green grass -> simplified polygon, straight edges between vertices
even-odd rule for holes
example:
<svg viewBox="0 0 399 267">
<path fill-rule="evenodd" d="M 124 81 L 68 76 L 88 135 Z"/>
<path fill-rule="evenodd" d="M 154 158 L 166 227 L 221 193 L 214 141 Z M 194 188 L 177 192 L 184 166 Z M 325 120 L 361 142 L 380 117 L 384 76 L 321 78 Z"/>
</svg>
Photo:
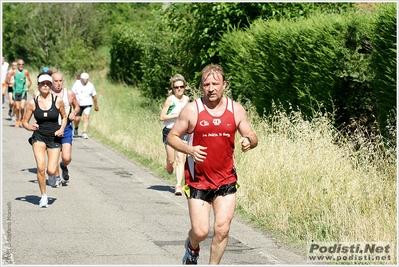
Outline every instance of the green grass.
<svg viewBox="0 0 399 267">
<path fill-rule="evenodd" d="M 246 153 L 236 150 L 236 162 L 240 187 L 237 194 L 237 215 L 261 229 L 273 232 L 282 242 L 296 248 L 304 247 L 309 240 L 322 241 L 374 242 L 380 241 L 397 243 L 396 198 L 397 190 L 396 175 L 396 145 L 385 148 L 392 153 L 384 153 L 362 132 L 356 134 L 358 149 L 354 149 L 352 143 L 343 138 L 331 124 L 328 114 L 319 114 L 310 122 L 303 119 L 300 113 L 292 112 L 288 114 L 277 110 L 271 118 L 260 118 L 249 107 L 249 117 L 259 139 L 258 147 Z M 135 88 L 111 83 L 105 79 L 105 72 L 91 74 L 90 79 L 94 84 L 98 93 L 102 90 L 102 95 L 98 95 L 100 112 L 92 112 L 88 134 L 126 157 L 139 163 L 157 176 L 170 180 L 170 184 L 174 185 L 175 177 L 167 175 L 164 169 L 165 161 L 165 153 L 162 141 L 162 126 L 159 120 L 159 114 L 163 103 L 151 104 L 147 99 L 143 98 Z M 72 79 L 66 82 L 67 87 L 73 83 Z"/>
</svg>

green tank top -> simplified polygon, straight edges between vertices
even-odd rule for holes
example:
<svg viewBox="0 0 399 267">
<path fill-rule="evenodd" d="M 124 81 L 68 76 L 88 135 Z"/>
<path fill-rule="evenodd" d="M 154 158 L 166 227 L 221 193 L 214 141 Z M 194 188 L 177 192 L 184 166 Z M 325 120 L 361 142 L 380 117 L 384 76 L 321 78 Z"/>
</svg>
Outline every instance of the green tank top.
<svg viewBox="0 0 399 267">
<path fill-rule="evenodd" d="M 14 80 L 13 92 L 16 93 L 23 93 L 25 92 L 27 87 L 26 84 L 26 78 L 24 74 L 24 68 L 20 73 L 19 71 L 17 68 Z"/>
</svg>

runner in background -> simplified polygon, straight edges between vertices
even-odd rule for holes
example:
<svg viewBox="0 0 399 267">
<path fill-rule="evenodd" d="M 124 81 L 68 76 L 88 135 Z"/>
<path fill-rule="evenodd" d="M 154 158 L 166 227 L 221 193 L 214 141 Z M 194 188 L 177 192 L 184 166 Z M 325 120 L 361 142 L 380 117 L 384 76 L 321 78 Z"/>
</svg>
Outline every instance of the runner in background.
<svg viewBox="0 0 399 267">
<path fill-rule="evenodd" d="M 15 127 L 17 128 L 21 126 L 21 121 L 24 116 L 27 97 L 30 87 L 32 83 L 29 72 L 28 70 L 24 69 L 24 61 L 21 59 L 18 60 L 18 65 L 17 69 L 11 71 L 11 75 L 8 75 L 6 81 L 7 84 L 10 84 L 11 77 L 14 77 L 13 96 L 14 104 L 15 108 L 16 122 Z"/>
<path fill-rule="evenodd" d="M 8 72 L 9 67 L 9 63 L 4 61 L 6 60 L 5 59 L 3 55 L 2 60 L 1 76 L 2 84 L 2 104 L 4 104 L 5 99 L 4 99 L 7 89 L 6 77 Z"/>
<path fill-rule="evenodd" d="M 168 96 L 161 111 L 160 119 L 163 123 L 164 128 L 162 129 L 163 142 L 166 152 L 166 169 L 169 174 L 172 174 L 174 169 L 172 164 L 176 163 L 175 170 L 177 183 L 175 187 L 175 195 L 182 195 L 182 182 L 184 175 L 184 166 L 186 155 L 174 149 L 168 145 L 166 139 L 168 134 L 170 130 L 173 126 L 182 109 L 189 103 L 189 97 L 184 94 L 186 87 L 186 83 L 184 78 L 181 74 L 177 74 L 170 79 L 172 88 L 171 92 L 169 92 Z M 188 135 L 186 133 L 182 138 L 183 141 L 187 142 Z"/>
<path fill-rule="evenodd" d="M 97 99 L 97 94 L 94 86 L 89 80 L 89 73 L 82 73 L 80 76 L 80 80 L 75 82 L 72 88 L 72 90 L 75 94 L 79 102 L 80 107 L 80 111 L 76 114 L 76 118 L 74 122 L 75 127 L 74 132 L 74 136 L 78 136 L 78 129 L 82 114 L 83 114 L 83 131 L 82 136 L 84 139 L 88 139 L 87 131 L 89 123 L 91 108 L 94 102 L 94 110 L 97 111 L 99 110 Z"/>
<path fill-rule="evenodd" d="M 64 83 L 64 76 L 59 72 L 52 73 L 53 84 L 52 89 L 52 93 L 57 96 L 63 100 L 67 117 L 68 117 L 67 122 L 62 139 L 61 158 L 60 166 L 62 173 L 62 179 L 66 182 L 68 182 L 70 178 L 69 175 L 69 171 L 67 166 L 71 163 L 72 159 L 72 151 L 73 131 L 73 127 L 72 123 L 75 119 L 76 115 L 80 110 L 79 103 L 76 98 L 75 93 L 68 89 L 63 87 Z M 59 169 L 57 169 L 56 175 L 59 176 Z"/>
<path fill-rule="evenodd" d="M 7 74 L 6 81 L 9 81 L 9 83 L 7 83 L 8 87 L 7 93 L 8 91 L 9 106 L 8 117 L 13 121 L 15 121 L 15 110 L 13 96 L 14 77 L 13 75 L 12 77 L 12 72 L 16 70 L 18 66 L 18 65 L 17 61 L 14 61 L 13 60 L 11 69 L 9 70 Z M 10 79 L 9 77 L 10 75 Z"/>
</svg>

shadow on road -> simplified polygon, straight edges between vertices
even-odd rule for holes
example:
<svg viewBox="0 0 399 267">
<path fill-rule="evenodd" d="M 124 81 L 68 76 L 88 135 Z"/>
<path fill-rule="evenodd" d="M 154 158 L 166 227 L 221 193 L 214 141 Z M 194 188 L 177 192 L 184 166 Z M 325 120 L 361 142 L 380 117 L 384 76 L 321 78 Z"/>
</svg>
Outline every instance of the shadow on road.
<svg viewBox="0 0 399 267">
<path fill-rule="evenodd" d="M 37 168 L 35 167 L 36 168 L 31 168 L 21 169 L 21 171 L 27 171 L 31 173 L 37 174 Z"/>
<path fill-rule="evenodd" d="M 160 191 L 167 191 L 173 193 L 174 193 L 174 188 L 170 186 L 160 185 L 154 185 L 147 188 L 148 189 Z"/>
<path fill-rule="evenodd" d="M 39 205 L 39 202 L 41 197 L 34 195 L 28 195 L 24 197 L 19 197 L 15 198 L 15 200 L 24 201 L 35 205 Z M 48 203 L 49 205 L 53 204 L 56 200 L 56 198 L 54 198 L 48 197 Z"/>
</svg>

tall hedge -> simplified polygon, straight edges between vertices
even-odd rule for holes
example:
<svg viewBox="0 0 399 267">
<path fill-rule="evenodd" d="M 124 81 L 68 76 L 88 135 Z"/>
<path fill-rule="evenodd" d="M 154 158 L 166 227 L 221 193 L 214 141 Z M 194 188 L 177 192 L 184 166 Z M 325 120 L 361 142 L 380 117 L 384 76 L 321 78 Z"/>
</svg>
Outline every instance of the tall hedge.
<svg viewBox="0 0 399 267">
<path fill-rule="evenodd" d="M 113 29 L 110 52 L 111 56 L 110 71 L 109 75 L 113 80 L 125 83 L 131 85 L 137 85 L 141 81 L 143 74 L 141 70 L 141 63 L 144 52 L 144 48 L 142 42 L 144 36 L 142 33 L 136 32 L 127 24 L 123 24 Z"/>
<path fill-rule="evenodd" d="M 397 121 L 396 116 L 397 90 L 397 16 L 396 3 L 387 3 L 378 11 L 378 15 L 374 29 L 375 33 L 372 37 L 371 44 L 373 48 L 372 60 L 371 63 L 375 76 L 372 83 L 373 89 L 373 94 L 376 96 L 377 102 L 376 106 L 378 122 L 383 130 L 389 123 L 386 122 L 390 119 L 392 124 L 396 125 Z M 394 114 L 390 118 L 389 114 Z"/>
<path fill-rule="evenodd" d="M 223 36 L 220 49 L 227 75 L 231 77 L 232 90 L 235 97 L 249 98 L 261 114 L 271 112 L 272 102 L 280 102 L 286 109 L 293 108 L 299 108 L 305 115 L 312 116 L 312 112 L 321 108 L 338 113 L 337 124 L 346 123 L 352 118 L 366 117 L 371 120 L 369 112 L 374 109 L 369 104 L 373 102 L 370 84 L 373 74 L 370 67 L 370 51 L 364 49 L 364 45 L 372 34 L 372 26 L 373 17 L 372 13 L 356 12 L 348 12 L 339 15 L 333 14 L 315 15 L 309 18 L 299 20 L 295 22 L 286 20 L 276 21 L 257 21 L 246 31 L 234 31 Z"/>
<path fill-rule="evenodd" d="M 133 27 L 128 23 L 121 25 L 114 30 L 112 34 L 111 61 L 110 75 L 112 79 L 131 85 L 137 86 L 144 96 L 146 96 L 150 99 L 163 99 L 167 94 L 170 87 L 169 79 L 177 73 L 186 74 L 179 66 L 179 61 L 174 57 L 175 53 L 172 52 L 176 49 L 170 44 L 175 34 L 169 31 L 159 17 L 159 11 L 154 11 L 151 15 L 154 19 L 154 23 L 142 27 L 140 31 Z"/>
</svg>

